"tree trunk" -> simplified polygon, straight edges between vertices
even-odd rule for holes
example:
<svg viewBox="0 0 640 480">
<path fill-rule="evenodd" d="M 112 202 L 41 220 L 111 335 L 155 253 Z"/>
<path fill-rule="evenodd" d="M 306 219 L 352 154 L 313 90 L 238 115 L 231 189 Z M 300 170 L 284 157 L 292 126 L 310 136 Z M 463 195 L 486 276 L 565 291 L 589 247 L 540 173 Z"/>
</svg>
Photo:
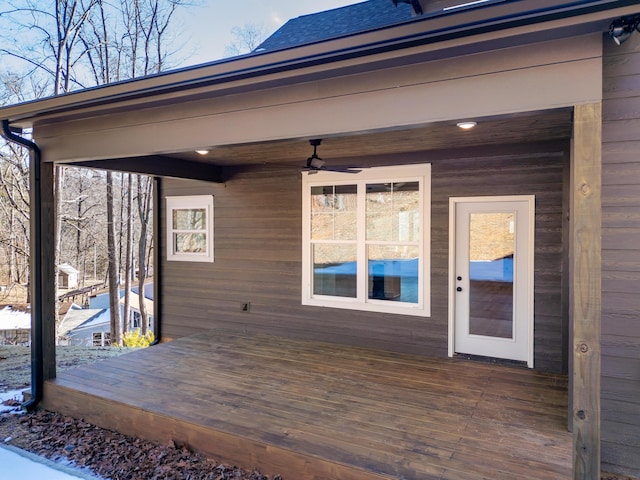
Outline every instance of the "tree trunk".
<svg viewBox="0 0 640 480">
<path fill-rule="evenodd" d="M 59 283 L 60 277 L 59 272 L 59 268 L 61 256 L 61 243 L 62 223 L 61 200 L 64 182 L 65 168 L 57 165 L 54 169 L 54 196 L 56 212 L 55 225 L 55 238 L 54 267 L 54 294 L 55 292 L 54 306 L 55 324 L 57 329 L 60 319 Z"/>
<path fill-rule="evenodd" d="M 124 302 L 123 325 L 123 333 L 128 332 L 130 321 L 130 295 L 132 272 L 132 229 L 133 225 L 132 218 L 132 174 L 127 174 L 128 178 L 127 187 L 127 204 L 126 211 L 127 215 L 126 230 L 125 265 L 125 283 Z"/>
<path fill-rule="evenodd" d="M 9 263 L 8 282 L 10 286 L 18 282 L 17 261 L 17 238 L 15 234 L 15 209 L 11 208 L 10 210 L 9 221 L 8 229 L 10 237 L 9 254 Z M 12 190 L 15 190 L 15 185 L 12 185 Z"/>
<path fill-rule="evenodd" d="M 149 178 L 138 175 L 137 180 L 138 189 L 137 196 L 137 200 L 140 222 L 140 235 L 138 247 L 138 276 L 139 298 L 139 306 L 141 318 L 141 331 L 142 335 L 148 334 L 149 318 L 149 314 L 147 311 L 145 303 L 144 286 L 147 268 L 146 258 L 147 242 L 147 233 L 150 215 L 152 189 L 152 183 Z"/>
<path fill-rule="evenodd" d="M 108 261 L 109 292 L 111 339 L 112 345 L 121 345 L 121 330 L 119 300 L 119 273 L 117 253 L 115 242 L 114 207 L 113 182 L 113 176 L 112 172 L 108 171 L 106 176 L 107 186 L 107 239 Z"/>
<path fill-rule="evenodd" d="M 81 262 L 81 258 L 83 258 L 82 237 L 82 233 L 81 220 L 83 216 L 83 201 L 84 188 L 82 175 L 78 175 L 78 192 L 76 208 L 76 226 L 75 239 L 76 243 L 75 254 L 75 268 L 81 271 L 81 274 L 78 287 L 84 287 L 84 283 L 85 271 L 84 266 Z"/>
</svg>

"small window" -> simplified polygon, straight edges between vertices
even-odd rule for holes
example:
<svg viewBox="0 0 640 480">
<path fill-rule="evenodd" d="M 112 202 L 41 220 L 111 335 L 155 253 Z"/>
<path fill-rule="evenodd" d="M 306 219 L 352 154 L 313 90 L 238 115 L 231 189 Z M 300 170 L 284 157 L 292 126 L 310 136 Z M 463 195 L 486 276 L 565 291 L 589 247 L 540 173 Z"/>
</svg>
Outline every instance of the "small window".
<svg viewBox="0 0 640 480">
<path fill-rule="evenodd" d="M 137 311 L 132 311 L 132 328 L 141 328 L 141 314 Z"/>
<path fill-rule="evenodd" d="M 167 261 L 178 261 L 213 262 L 213 196 L 209 195 L 196 196 L 166 197 L 167 213 Z"/>
<path fill-rule="evenodd" d="M 110 336 L 110 332 L 94 332 L 92 338 L 94 348 L 95 347 L 102 347 L 109 346 L 111 345 Z"/>
<path fill-rule="evenodd" d="M 429 299 L 430 164 L 404 166 L 370 168 L 357 173 L 320 172 L 305 176 L 303 182 L 303 267 L 302 304 L 422 316 L 430 316 Z"/>
</svg>

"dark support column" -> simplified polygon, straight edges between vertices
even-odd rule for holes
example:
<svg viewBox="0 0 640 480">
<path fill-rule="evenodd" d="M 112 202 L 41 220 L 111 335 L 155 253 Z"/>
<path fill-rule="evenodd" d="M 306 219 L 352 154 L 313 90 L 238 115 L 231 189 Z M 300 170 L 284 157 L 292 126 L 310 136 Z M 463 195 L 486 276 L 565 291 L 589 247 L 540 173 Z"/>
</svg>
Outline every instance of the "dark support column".
<svg viewBox="0 0 640 480">
<path fill-rule="evenodd" d="M 572 321 L 572 363 L 571 382 L 573 406 L 572 412 L 573 436 L 573 479 L 578 480 L 600 480 L 600 385 L 601 365 L 600 361 L 601 301 L 601 165 L 602 111 L 601 103 L 577 105 L 574 111 L 574 132 L 571 171 L 570 270 L 571 284 L 570 317 Z"/>
<path fill-rule="evenodd" d="M 43 380 L 51 379 L 56 377 L 55 328 L 56 321 L 55 314 L 55 277 L 56 273 L 55 256 L 56 208 L 54 193 L 55 164 L 42 162 L 40 166 L 40 204 L 41 208 L 40 225 L 40 270 L 41 294 L 40 304 L 42 319 L 42 346 Z"/>
<path fill-rule="evenodd" d="M 161 219 L 162 197 L 162 181 L 160 177 L 154 177 L 153 204 L 153 274 L 154 287 L 153 290 L 154 299 L 153 303 L 154 307 L 154 334 L 158 342 L 162 340 L 162 322 L 161 295 L 162 270 L 161 259 L 162 255 L 160 250 L 161 246 L 162 228 Z"/>
</svg>

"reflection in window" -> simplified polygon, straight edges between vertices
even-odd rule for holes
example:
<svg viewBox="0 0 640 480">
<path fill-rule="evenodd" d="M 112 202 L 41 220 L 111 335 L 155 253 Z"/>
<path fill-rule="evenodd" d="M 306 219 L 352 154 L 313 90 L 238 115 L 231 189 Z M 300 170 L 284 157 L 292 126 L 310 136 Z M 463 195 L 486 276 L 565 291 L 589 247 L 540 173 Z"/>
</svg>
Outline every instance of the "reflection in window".
<svg viewBox="0 0 640 480">
<path fill-rule="evenodd" d="M 355 240 L 357 232 L 357 187 L 353 185 L 341 185 L 337 186 L 325 186 L 313 187 L 311 191 L 311 240 Z"/>
<path fill-rule="evenodd" d="M 174 233 L 174 253 L 206 253 L 206 233 Z"/>
<path fill-rule="evenodd" d="M 419 284 L 418 277 L 419 257 L 418 246 L 385 246 L 373 245 L 368 247 L 368 298 L 373 299 L 412 303 L 418 303 Z"/>
<path fill-rule="evenodd" d="M 423 224 L 428 218 L 430 182 L 430 165 L 424 164 L 396 167 L 380 167 L 368 169 L 357 175 L 336 173 L 307 175 L 303 179 L 305 202 L 305 225 L 303 295 L 303 304 L 427 316 L 429 312 L 428 291 L 428 274 L 424 271 L 428 264 L 428 225 Z"/>
<path fill-rule="evenodd" d="M 314 270 L 313 289 L 314 295 L 322 295 L 355 298 L 357 293 L 356 282 L 356 273 L 357 269 L 356 254 L 357 224 L 357 185 L 331 185 L 311 187 L 311 233 L 313 266 Z"/>
<path fill-rule="evenodd" d="M 206 229 L 206 209 L 173 209 L 173 228 L 176 230 L 202 230 Z"/>
<path fill-rule="evenodd" d="M 515 215 L 512 211 L 503 213 L 472 213 L 469 219 L 470 238 L 469 243 L 470 274 L 469 297 L 469 334 L 512 339 L 513 335 L 513 297 L 514 293 L 513 278 L 513 265 L 515 245 Z"/>
<path fill-rule="evenodd" d="M 200 196 L 167 197 L 167 228 L 168 232 L 167 251 L 167 260 L 213 262 L 213 196 L 209 195 Z"/>
<path fill-rule="evenodd" d="M 313 293 L 316 295 L 323 295 L 355 298 L 357 293 L 356 272 L 357 274 L 356 249 L 356 244 L 315 244 L 313 247 L 313 264 L 314 272 Z"/>
<path fill-rule="evenodd" d="M 418 241 L 420 228 L 419 182 L 400 182 L 393 183 L 367 184 L 367 212 L 366 216 L 367 226 L 367 241 Z"/>
</svg>

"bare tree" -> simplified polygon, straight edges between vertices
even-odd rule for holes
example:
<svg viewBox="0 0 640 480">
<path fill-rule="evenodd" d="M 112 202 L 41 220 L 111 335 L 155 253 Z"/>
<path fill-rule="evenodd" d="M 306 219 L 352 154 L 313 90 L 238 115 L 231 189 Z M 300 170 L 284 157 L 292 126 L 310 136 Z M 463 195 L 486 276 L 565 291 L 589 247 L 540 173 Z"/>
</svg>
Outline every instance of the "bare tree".
<svg viewBox="0 0 640 480">
<path fill-rule="evenodd" d="M 159 72 L 167 67 L 167 59 L 171 54 L 165 49 L 170 24 L 177 8 L 185 3 L 184 0 L 121 0 L 119 6 L 121 22 L 114 30 L 106 27 L 109 16 L 106 12 L 106 7 L 102 0 L 97 0 L 97 7 L 88 22 L 91 27 L 85 35 L 81 36 L 96 83 L 105 83 L 126 77 L 130 78 Z M 146 335 L 148 328 L 148 314 L 144 300 L 144 282 L 148 268 L 146 255 L 152 198 L 152 183 L 149 178 L 137 176 L 137 208 L 140 232 L 138 250 L 138 280 L 142 333 Z M 132 227 L 133 218 L 132 203 L 132 181 L 129 175 L 126 198 L 127 206 L 122 209 L 127 212 L 126 233 L 124 260 L 125 302 L 123 325 L 123 331 L 127 330 L 129 323 L 129 283 L 133 269 L 131 245 L 133 236 Z M 113 271 L 117 259 L 109 254 L 109 272 Z M 113 212 L 114 195 L 106 198 Z"/>
<path fill-rule="evenodd" d="M 75 70 L 84 55 L 78 41 L 80 33 L 97 0 L 52 0 L 43 2 L 32 0 L 11 0 L 2 15 L 7 18 L 5 36 L 16 38 L 15 35 L 28 33 L 28 42 L 14 44 L 15 48 L 1 48 L 0 53 L 11 57 L 20 63 L 32 75 L 53 79 L 52 93 L 55 95 L 84 86 Z"/>
<path fill-rule="evenodd" d="M 159 72 L 170 66 L 171 25 L 177 9 L 187 4 L 187 0 L 23 0 L 5 0 L 0 6 L 0 46 L 1 68 L 11 68 L 16 74 L 3 75 L 0 87 L 0 101 L 6 97 L 9 103 L 58 94 L 91 85 L 98 85 Z M 119 315 L 119 278 L 131 279 L 134 262 L 138 264 L 142 322 L 145 332 L 148 325 L 148 314 L 144 306 L 144 276 L 149 271 L 150 231 L 152 183 L 150 178 L 136 177 L 134 186 L 130 175 L 126 186 L 118 185 L 113 176 L 68 167 L 56 171 L 55 195 L 58 201 L 58 215 L 56 264 L 66 260 L 81 268 L 83 279 L 91 262 L 95 278 L 100 270 L 109 276 L 113 315 Z M 19 200 L 28 186 L 28 173 L 23 152 L 0 146 L 2 154 L 0 158 L 0 226 L 9 226 L 6 238 L 0 234 L 0 248 L 7 244 L 9 263 L 7 275 L 15 279 L 24 277 L 19 268 L 21 256 L 28 256 L 28 248 L 19 249 L 20 238 L 28 239 L 28 199 L 24 204 Z M 107 188 L 106 206 L 95 201 L 95 192 Z M 113 319 L 113 340 L 118 343 L 121 320 Z M 29 83 L 32 97 L 18 96 Z M 113 219 L 118 207 L 122 212 L 120 226 Z M 138 242 L 137 253 L 133 254 L 132 244 L 134 236 Z M 99 228 L 107 229 L 106 246 L 102 247 L 105 237 Z M 18 235 L 22 221 L 24 235 Z M 133 205 L 133 195 L 136 195 L 137 209 Z M 119 262 L 117 251 L 123 252 Z"/>
<path fill-rule="evenodd" d="M 13 144 L 0 143 L 0 246 L 8 262 L 6 270 L 0 273 L 2 282 L 7 286 L 6 293 L 10 294 L 19 286 L 25 285 L 26 301 L 29 302 L 29 220 L 29 159 L 27 153 L 24 149 Z M 24 101 L 32 95 L 41 92 L 43 87 L 41 83 L 32 78 L 26 78 L 13 74 L 1 74 L 0 79 L 0 104 L 4 104 Z"/>
<path fill-rule="evenodd" d="M 138 212 L 140 220 L 140 235 L 138 247 L 138 271 L 139 307 L 141 318 L 141 331 L 142 335 L 148 334 L 149 314 L 146 308 L 144 291 L 144 287 L 148 266 L 146 261 L 147 255 L 147 232 L 150 221 L 152 200 L 153 183 L 150 177 L 146 177 L 137 175 L 137 200 Z"/>
<path fill-rule="evenodd" d="M 126 200 L 126 230 L 125 267 L 124 271 L 125 277 L 125 290 L 124 303 L 123 326 L 123 333 L 127 333 L 130 322 L 130 296 L 132 272 L 132 245 L 133 241 L 132 237 L 133 231 L 133 213 L 132 209 L 133 203 L 133 197 L 132 192 L 133 188 L 132 175 L 127 173 Z"/>
<path fill-rule="evenodd" d="M 119 290 L 119 271 L 116 252 L 115 230 L 113 206 L 114 205 L 113 178 L 113 173 L 109 171 L 106 177 L 107 207 L 107 235 L 109 266 L 108 271 L 109 276 L 110 314 L 110 320 L 111 340 L 112 344 L 121 345 L 122 339 L 121 337 L 122 329 L 120 321 Z"/>
<path fill-rule="evenodd" d="M 267 37 L 269 33 L 266 27 L 262 24 L 246 24 L 242 27 L 233 27 L 231 33 L 235 39 L 231 43 L 225 46 L 225 56 L 230 57 L 237 56 L 250 53 L 256 49 Z"/>
<path fill-rule="evenodd" d="M 34 75 L 43 74 L 53 79 L 53 94 L 57 95 L 71 90 L 73 86 L 81 86 L 74 73 L 77 62 L 81 60 L 84 55 L 78 41 L 81 30 L 95 4 L 95 0 L 53 0 L 49 2 L 37 2 L 33 0 L 16 0 L 10 3 L 10 10 L 3 13 L 12 19 L 17 26 L 32 33 L 34 44 L 23 45 L 11 50 L 3 48 L 0 52 L 10 56 L 31 68 Z M 62 195 L 64 191 L 64 167 L 57 166 L 55 170 L 54 196 L 58 199 L 56 203 L 55 252 L 54 262 L 56 266 L 60 264 L 62 228 Z M 55 301 L 55 320 L 59 320 L 59 302 Z M 56 273 L 54 291 L 59 289 L 59 277 Z M 28 23 L 23 23 L 25 18 L 29 18 Z"/>
<path fill-rule="evenodd" d="M 6 276 L 6 282 L 8 286 L 27 282 L 27 269 L 29 250 L 29 210 L 28 159 L 23 151 L 14 145 L 9 145 L 0 152 L 0 223 L 2 227 L 0 231 L 0 243 L 8 261 Z"/>
</svg>

